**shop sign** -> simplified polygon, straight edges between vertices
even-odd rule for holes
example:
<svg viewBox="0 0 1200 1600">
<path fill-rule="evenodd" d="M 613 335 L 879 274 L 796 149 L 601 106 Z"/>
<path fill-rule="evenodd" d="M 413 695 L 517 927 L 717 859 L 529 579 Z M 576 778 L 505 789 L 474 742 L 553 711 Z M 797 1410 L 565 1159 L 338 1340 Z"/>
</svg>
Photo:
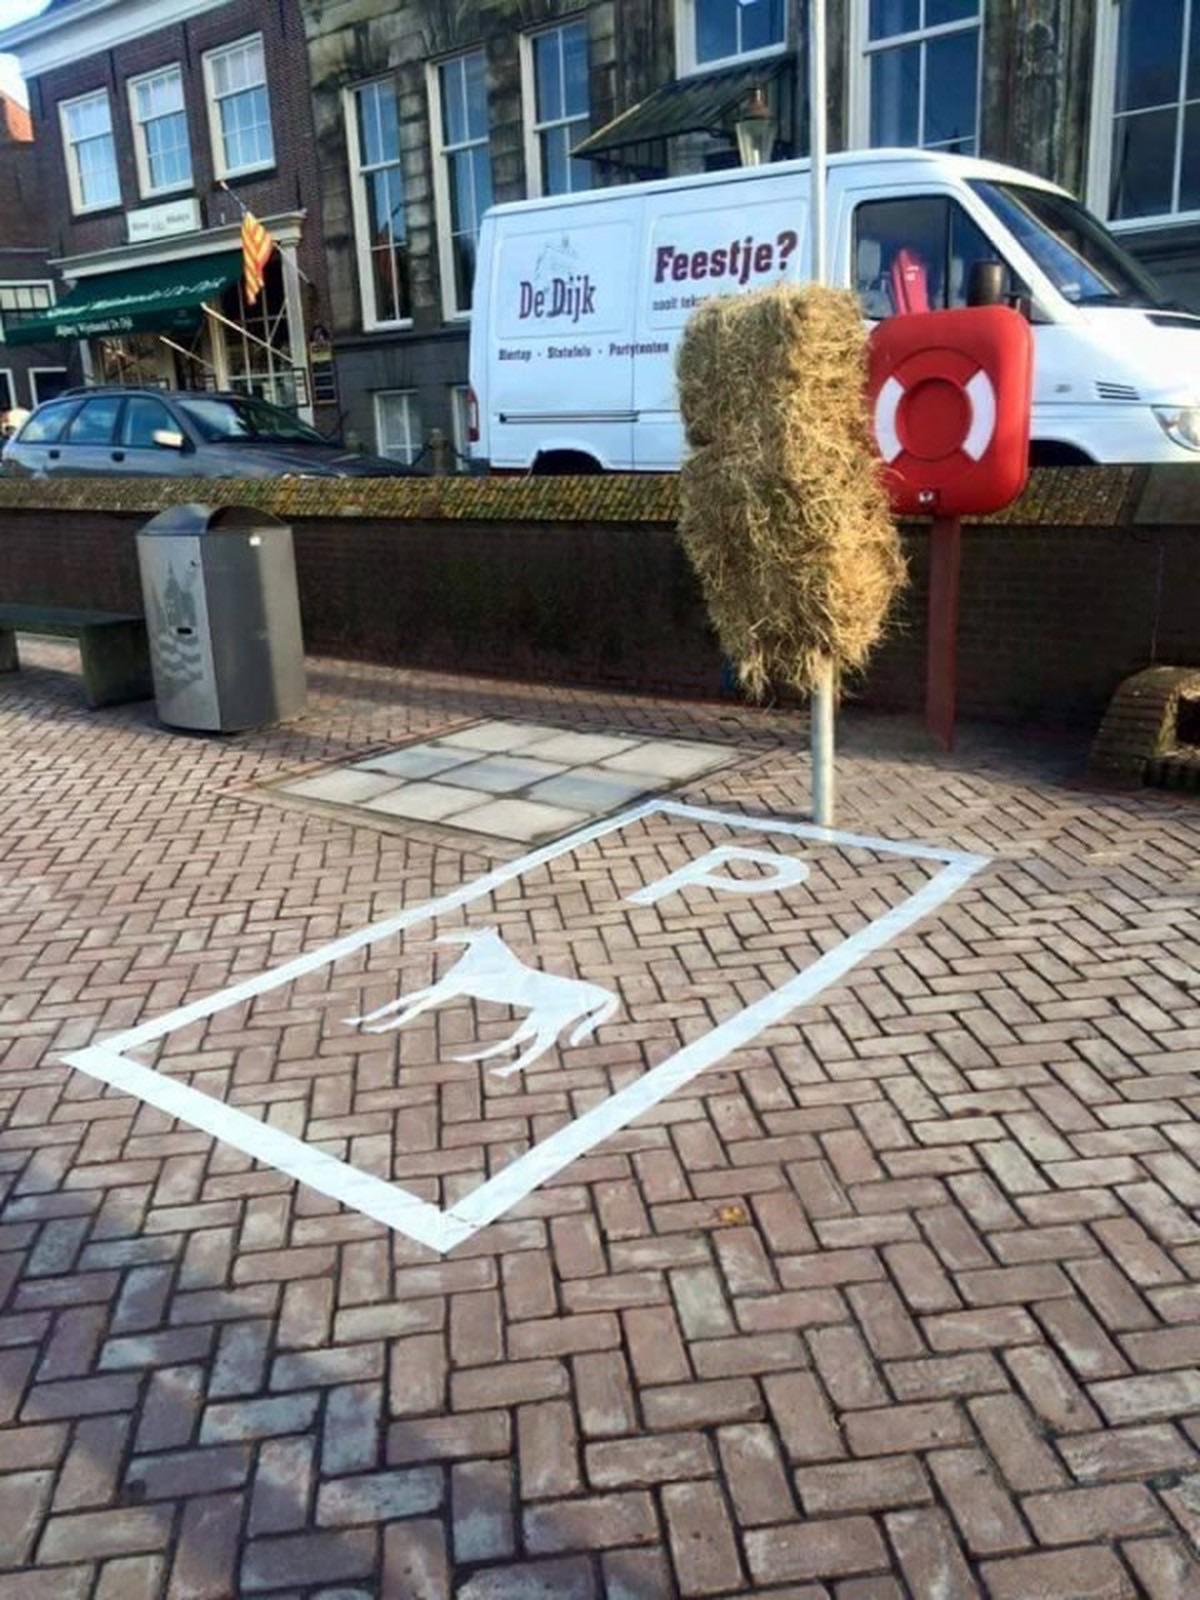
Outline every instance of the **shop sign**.
<svg viewBox="0 0 1200 1600">
<path fill-rule="evenodd" d="M 128 243 L 133 244 L 199 230 L 201 226 L 199 200 L 193 196 L 171 201 L 158 205 L 127 212 Z"/>
</svg>

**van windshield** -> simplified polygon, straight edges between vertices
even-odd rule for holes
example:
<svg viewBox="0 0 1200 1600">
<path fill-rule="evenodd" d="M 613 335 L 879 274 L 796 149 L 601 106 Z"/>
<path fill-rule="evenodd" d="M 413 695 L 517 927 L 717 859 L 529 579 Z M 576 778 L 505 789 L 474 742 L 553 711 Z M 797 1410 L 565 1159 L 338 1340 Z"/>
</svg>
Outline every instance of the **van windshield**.
<svg viewBox="0 0 1200 1600">
<path fill-rule="evenodd" d="M 1108 305 L 1159 310 L 1171 306 L 1151 277 L 1082 205 L 1066 196 L 1033 187 L 987 180 L 970 180 L 970 185 L 1006 226 L 1068 302 L 1079 306 Z"/>
</svg>

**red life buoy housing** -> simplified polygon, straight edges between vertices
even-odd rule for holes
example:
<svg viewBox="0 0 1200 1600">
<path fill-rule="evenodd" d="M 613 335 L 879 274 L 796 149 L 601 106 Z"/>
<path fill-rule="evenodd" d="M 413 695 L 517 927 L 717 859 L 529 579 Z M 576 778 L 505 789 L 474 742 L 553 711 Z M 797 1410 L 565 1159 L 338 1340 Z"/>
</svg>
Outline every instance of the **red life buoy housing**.
<svg viewBox="0 0 1200 1600">
<path fill-rule="evenodd" d="M 1032 335 L 1025 318 L 1003 306 L 902 315 L 887 319 L 874 330 L 871 342 L 869 398 L 877 443 L 884 461 L 894 509 L 899 513 L 978 514 L 1002 508 L 1019 495 L 1027 478 L 1032 384 Z"/>
</svg>

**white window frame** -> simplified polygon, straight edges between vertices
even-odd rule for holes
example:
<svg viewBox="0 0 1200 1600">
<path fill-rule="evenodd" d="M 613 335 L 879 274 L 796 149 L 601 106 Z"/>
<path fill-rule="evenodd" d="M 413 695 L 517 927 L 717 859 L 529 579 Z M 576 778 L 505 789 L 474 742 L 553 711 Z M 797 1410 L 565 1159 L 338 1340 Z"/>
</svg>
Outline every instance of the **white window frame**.
<svg viewBox="0 0 1200 1600">
<path fill-rule="evenodd" d="M 0 393 L 0 416 L 5 414 L 19 405 L 17 394 L 14 373 L 14 369 L 0 366 L 0 386 L 6 385 L 8 398 L 6 404 L 2 393 Z"/>
<path fill-rule="evenodd" d="M 52 280 L 32 279 L 2 279 L 0 283 L 0 292 L 9 289 L 43 289 L 47 291 L 48 298 L 46 307 L 30 308 L 39 311 L 52 309 L 56 303 L 55 285 Z M 5 308 L 0 304 L 0 341 L 3 337 Z"/>
<path fill-rule="evenodd" d="M 1093 67 L 1092 111 L 1089 138 L 1087 197 L 1089 207 L 1113 233 L 1141 232 L 1167 228 L 1200 220 L 1200 209 L 1182 210 L 1135 218 L 1113 219 L 1109 217 L 1119 38 L 1119 0 L 1100 0 L 1097 10 Z M 1188 22 L 1192 29 L 1200 27 L 1200 4 L 1193 0 L 1185 15 L 1185 29 L 1181 45 L 1180 82 L 1187 61 L 1189 41 Z M 1176 146 L 1176 171 L 1177 175 L 1185 118 L 1180 114 Z M 1176 109 L 1187 102 L 1181 98 L 1175 102 Z"/>
<path fill-rule="evenodd" d="M 127 80 L 127 93 L 140 197 L 149 198 L 190 191 L 194 187 L 195 177 L 191 146 L 191 131 L 188 122 L 182 67 L 179 62 L 172 62 Z M 173 72 L 179 77 L 183 105 L 181 109 L 187 133 L 189 176 L 185 181 L 156 187 L 152 184 L 144 121 L 139 118 L 137 108 L 137 88 L 142 84 Z"/>
<path fill-rule="evenodd" d="M 77 216 L 118 208 L 122 203 L 120 165 L 117 152 L 111 102 L 107 86 L 58 102 L 58 111 L 63 153 L 67 176 L 72 214 Z M 113 157 L 117 183 L 117 199 L 87 204 L 83 203 L 81 183 L 75 144 L 70 134 L 67 112 L 73 107 L 103 98 L 108 109 L 110 126 L 109 135 L 113 145 Z"/>
<path fill-rule="evenodd" d="M 871 56 L 886 50 L 921 43 L 977 28 L 979 36 L 977 55 L 975 150 L 977 157 L 980 149 L 983 95 L 983 64 L 986 42 L 987 0 L 978 0 L 979 9 L 976 17 L 916 30 L 877 41 L 870 41 L 870 0 L 850 0 L 848 38 L 849 62 L 849 148 L 870 149 L 871 103 Z M 926 53 L 922 51 L 918 111 L 918 130 L 922 130 L 924 119 Z M 936 150 L 941 147 L 916 144 L 911 148 Z"/>
<path fill-rule="evenodd" d="M 219 180 L 275 169 L 277 163 L 272 104 L 263 35 L 259 33 L 251 33 L 204 52 L 202 62 L 206 107 L 215 177 Z M 263 74 L 262 85 L 267 101 L 267 123 L 271 138 L 271 155 L 269 159 L 244 166 L 232 168 L 225 165 L 223 128 L 221 116 L 220 100 L 228 97 L 216 95 L 213 65 L 216 59 L 255 42 L 259 43 L 263 56 Z"/>
<path fill-rule="evenodd" d="M 39 393 L 38 378 L 43 374 L 58 374 L 69 375 L 69 369 L 65 366 L 50 366 L 48 367 L 32 367 L 28 369 L 31 397 L 35 407 L 43 402 Z"/>
<path fill-rule="evenodd" d="M 444 144 L 440 71 L 450 63 L 469 55 L 485 53 L 481 45 L 427 62 L 426 67 L 434 193 L 443 320 L 450 322 L 468 322 L 472 311 L 458 307 L 455 280 L 452 236 L 452 210 L 447 172 L 447 155 L 483 144 L 491 153 L 490 125 L 484 141 L 475 140 L 449 147 Z"/>
<path fill-rule="evenodd" d="M 374 273 L 371 258 L 369 212 L 360 145 L 357 94 L 379 83 L 389 83 L 399 99 L 395 77 L 389 74 L 350 85 L 343 89 L 343 114 L 346 130 L 356 257 L 361 296 L 364 331 L 410 328 L 413 320 L 411 316 L 394 319 L 380 318 L 376 302 Z M 404 188 L 403 155 L 402 150 L 398 163 Z"/>
<path fill-rule="evenodd" d="M 375 391 L 373 401 L 376 453 L 386 459 L 397 461 L 404 465 L 412 465 L 424 446 L 424 442 L 420 435 L 420 416 L 415 404 L 417 396 L 414 389 L 388 389 Z M 403 400 L 407 457 L 387 451 L 382 423 L 382 400 Z M 414 439 L 414 419 L 418 432 Z"/>
<path fill-rule="evenodd" d="M 786 53 L 789 47 L 789 4 L 784 3 L 784 37 L 779 43 L 732 55 L 701 62 L 697 58 L 695 0 L 674 0 L 674 11 L 677 77 L 720 71 L 724 67 L 774 58 Z"/>
<path fill-rule="evenodd" d="M 537 39 L 552 33 L 559 33 L 567 27 L 582 24 L 588 32 L 588 13 L 579 13 L 563 18 L 549 26 L 520 34 L 520 56 L 522 87 L 522 107 L 528 195 L 531 199 L 546 195 L 542 158 L 541 133 L 575 123 L 591 124 L 590 39 L 589 34 L 589 104 L 587 112 L 580 116 L 555 118 L 542 122 L 537 121 L 537 89 L 535 43 Z"/>
</svg>

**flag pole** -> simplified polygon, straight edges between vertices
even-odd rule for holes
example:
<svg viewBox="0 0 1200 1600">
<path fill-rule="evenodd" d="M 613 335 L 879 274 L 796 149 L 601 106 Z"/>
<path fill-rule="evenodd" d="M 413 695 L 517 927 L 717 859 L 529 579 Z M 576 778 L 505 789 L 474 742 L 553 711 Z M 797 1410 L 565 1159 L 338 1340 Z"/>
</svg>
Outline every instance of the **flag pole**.
<svg viewBox="0 0 1200 1600">
<path fill-rule="evenodd" d="M 218 180 L 218 186 L 239 208 L 243 218 L 254 215 L 236 193 L 230 189 L 225 180 Z M 295 263 L 295 269 L 298 276 L 303 282 L 312 286 L 312 281 L 299 265 L 298 259 Z M 274 248 L 279 250 L 280 246 L 276 243 Z"/>
<path fill-rule="evenodd" d="M 826 102 L 826 0 L 809 0 L 809 13 L 810 213 L 810 281 L 823 285 L 827 275 L 826 226 L 827 117 Z M 818 662 L 810 702 L 810 739 L 812 774 L 812 804 L 814 819 L 820 826 L 831 827 L 835 819 L 835 717 L 836 675 L 833 657 L 823 655 Z"/>
</svg>

